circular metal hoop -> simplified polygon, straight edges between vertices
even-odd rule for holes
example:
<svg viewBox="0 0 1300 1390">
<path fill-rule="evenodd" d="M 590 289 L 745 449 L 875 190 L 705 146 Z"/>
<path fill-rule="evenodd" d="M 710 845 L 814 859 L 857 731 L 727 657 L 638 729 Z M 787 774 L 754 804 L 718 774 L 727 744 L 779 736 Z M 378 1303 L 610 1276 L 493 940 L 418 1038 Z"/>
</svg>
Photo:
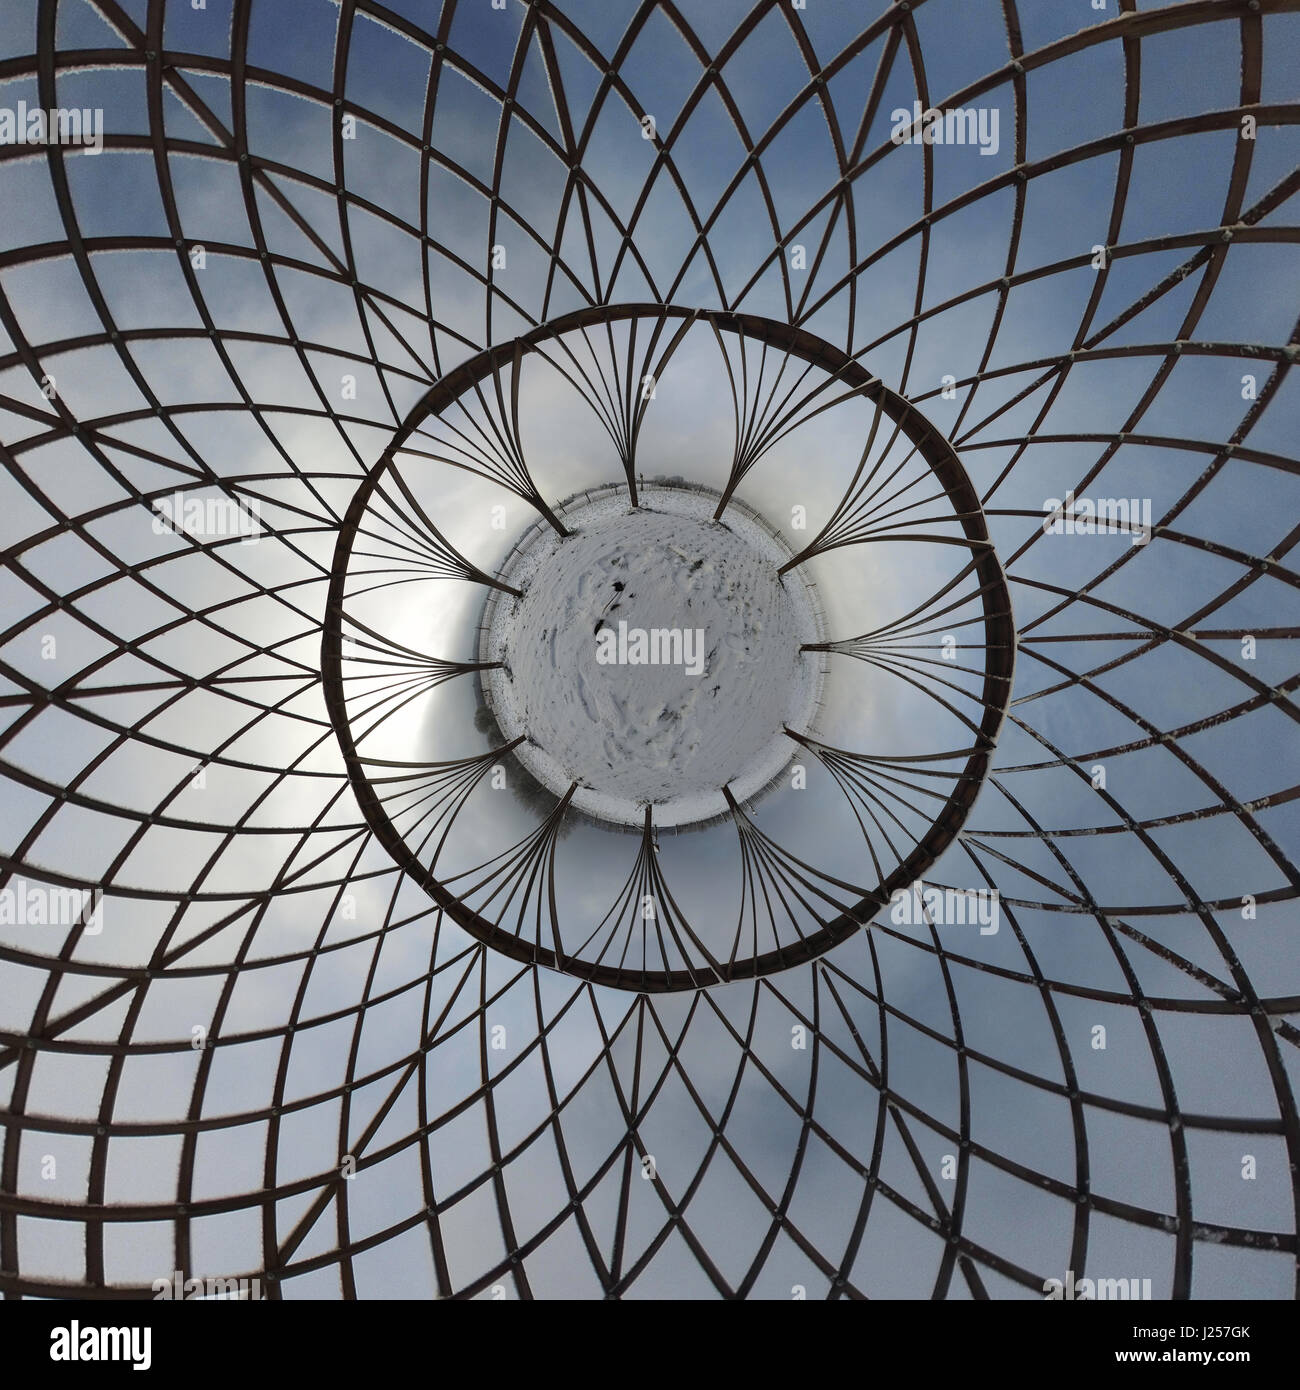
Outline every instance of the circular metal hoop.
<svg viewBox="0 0 1300 1390">
<path fill-rule="evenodd" d="M 772 974 L 815 959 L 866 925 L 894 894 L 920 880 L 958 834 L 979 793 L 1002 720 L 1014 670 L 1015 630 L 1008 590 L 975 490 L 950 444 L 908 402 L 873 375 L 863 363 L 801 329 L 754 315 L 638 303 L 576 312 L 482 353 L 459 367 L 424 396 L 352 499 L 339 532 L 332 565 L 329 599 L 321 651 L 324 692 L 357 800 L 375 834 L 393 858 L 464 930 L 508 957 L 565 972 L 599 984 L 648 993 L 683 990 Z M 822 368 L 846 395 L 867 399 L 898 427 L 935 476 L 969 547 L 983 610 L 984 677 L 980 701 L 982 715 L 971 752 L 929 830 L 875 890 L 800 940 L 724 963 L 710 960 L 706 969 L 649 970 L 609 965 L 562 953 L 499 927 L 448 889 L 395 827 L 357 749 L 345 697 L 342 639 L 346 590 L 353 547 L 368 507 L 414 431 L 484 381 L 495 378 L 498 391 L 503 367 L 517 367 L 525 355 L 572 332 L 633 320 L 650 322 L 652 343 L 672 324 L 679 330 L 700 323 Z M 446 545 L 433 519 L 411 498 L 412 522 L 422 521 Z M 466 575 L 502 590 L 505 585 L 465 564 Z M 540 514 L 555 523 L 555 510 L 538 495 L 533 503 Z M 626 484 L 634 500 L 637 478 L 629 460 Z M 646 806 L 643 834 L 653 836 L 652 809 Z M 810 748 L 808 736 L 787 730 L 793 742 Z M 719 515 L 731 499 L 734 485 L 721 497 Z"/>
</svg>

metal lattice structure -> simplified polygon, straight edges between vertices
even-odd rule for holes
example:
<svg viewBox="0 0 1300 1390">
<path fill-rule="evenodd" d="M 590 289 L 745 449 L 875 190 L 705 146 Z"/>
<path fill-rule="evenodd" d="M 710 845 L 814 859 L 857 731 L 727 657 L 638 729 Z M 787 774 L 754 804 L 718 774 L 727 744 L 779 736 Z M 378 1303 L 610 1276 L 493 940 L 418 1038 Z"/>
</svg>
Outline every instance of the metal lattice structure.
<svg viewBox="0 0 1300 1390">
<path fill-rule="evenodd" d="M 599 316 L 584 311 L 469 361 L 437 385 L 349 506 L 333 565 L 323 667 L 326 694 L 358 800 L 381 843 L 462 928 L 506 954 L 599 983 L 644 991 L 684 989 L 767 974 L 811 959 L 860 930 L 902 888 L 922 879 L 952 840 L 979 792 L 1010 689 L 1014 645 L 1009 596 L 972 487 L 951 449 L 902 399 L 845 354 L 773 321 L 622 305 Z M 559 835 L 574 811 L 572 778 L 543 819 L 512 845 L 478 828 L 466 867 L 443 883 L 437 861 L 471 793 L 528 735 L 430 764 L 402 733 L 388 757 L 365 757 L 354 734 L 353 707 L 371 735 L 428 685 L 501 667 L 501 660 L 429 661 L 348 612 L 349 586 L 366 596 L 400 583 L 479 585 L 490 604 L 524 597 L 502 574 L 491 574 L 447 541 L 416 494 L 441 495 L 427 474 L 439 467 L 469 471 L 523 498 L 558 535 L 568 536 L 567 515 L 549 505 L 528 472 L 519 403 L 525 352 L 537 352 L 578 389 L 615 441 L 628 508 L 640 507 L 636 443 L 651 402 L 648 392 L 618 390 L 607 403 L 588 384 L 662 381 L 691 329 L 736 336 L 737 369 L 722 346 L 739 438 L 712 516 L 725 521 L 743 477 L 780 438 L 798 443 L 800 423 L 848 404 L 872 407 L 865 445 L 839 500 L 816 536 L 785 560 L 779 573 L 807 568 L 818 555 L 891 541 L 954 547 L 957 557 L 930 591 L 872 632 L 805 644 L 805 651 L 854 657 L 897 675 L 951 716 L 961 746 L 912 751 L 838 747 L 809 729 L 785 729 L 789 752 L 801 749 L 824 765 L 842 795 L 846 824 L 835 832 L 869 857 L 879 880 L 867 891 L 817 868 L 762 831 L 729 785 L 723 791 L 728 836 L 738 831 L 743 852 L 734 930 L 711 951 L 708 928 L 678 903 L 658 843 L 659 809 L 645 804 L 640 846 L 625 879 L 589 925 L 553 891 Z M 949 628 L 985 640 L 962 643 L 989 658 L 945 669 L 926 637 Z M 628 333 L 624 361 L 607 361 L 601 340 L 620 321 L 642 326 Z M 647 896 L 660 905 L 651 930 L 644 927 L 640 909 Z M 602 855 L 598 836 L 574 850 L 577 857 Z M 619 420 L 603 412 L 621 396 L 627 413 Z M 354 648 L 345 667 L 342 644 L 350 635 Z M 596 369 L 580 372 L 589 353 Z"/>
<path fill-rule="evenodd" d="M 1032 5 L 1025 0 L 839 4 L 400 0 L 23 0 L 0 23 L 0 110 L 103 109 L 102 149 L 0 142 L 0 455 L 6 464 L 0 1062 L 0 1287 L 7 1296 L 152 1297 L 159 1278 L 253 1278 L 268 1297 L 1036 1297 L 1063 1272 L 1151 1280 L 1157 1296 L 1295 1296 L 1300 1167 L 1297 1077 L 1295 571 L 1297 0 Z M 484 604 L 520 597 L 503 565 L 529 526 L 562 533 L 575 494 L 691 487 L 764 521 L 824 607 L 825 638 L 801 650 L 826 676 L 816 722 L 785 731 L 799 772 L 682 836 L 599 825 L 554 795 L 498 795 L 489 774 L 513 763 L 485 701 Z M 913 109 L 984 111 L 990 147 L 892 138 Z M 916 881 L 996 905 L 989 933 L 907 892 Z M 1150 511 L 1142 533 L 1118 522 L 1116 499 Z M 1070 535 L 1079 498 L 1110 519 Z M 408 754 L 372 750 L 397 728 Z"/>
</svg>

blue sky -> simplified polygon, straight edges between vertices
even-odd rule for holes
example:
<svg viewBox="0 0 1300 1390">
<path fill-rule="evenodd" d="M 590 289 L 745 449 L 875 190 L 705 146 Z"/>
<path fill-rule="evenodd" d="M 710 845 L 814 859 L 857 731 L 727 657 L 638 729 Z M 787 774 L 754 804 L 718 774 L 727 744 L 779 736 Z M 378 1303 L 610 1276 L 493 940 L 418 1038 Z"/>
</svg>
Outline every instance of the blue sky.
<svg viewBox="0 0 1300 1390">
<path fill-rule="evenodd" d="M 161 154 L 152 141 L 146 0 L 122 0 L 124 33 L 90 0 L 58 0 L 54 44 L 57 103 L 104 108 L 105 152 L 0 149 L 0 445 L 4 458 L 4 864 L 14 872 L 105 887 L 105 932 L 70 944 L 72 967 L 45 998 L 60 940 L 2 926 L 0 1026 L 17 1035 L 101 995 L 117 974 L 199 940 L 150 982 L 78 1021 L 26 1071 L 16 1127 L 18 1191 L 52 1207 L 15 1223 L 20 1269 L 80 1282 L 92 1242 L 70 1201 L 144 1202 L 148 1219 L 107 1223 L 105 1280 L 145 1286 L 179 1259 L 171 1204 L 240 1195 L 232 1210 L 195 1219 L 190 1268 L 211 1275 L 266 1269 L 260 1188 L 273 1184 L 280 1242 L 395 1091 L 361 1169 L 298 1246 L 284 1296 L 426 1296 L 443 1248 L 452 1290 L 598 1295 L 621 1228 L 628 1274 L 679 1204 L 729 1289 L 825 1297 L 833 1269 L 871 1295 L 972 1294 L 929 1227 L 933 1183 L 969 1242 L 1037 1280 L 1079 1268 L 1074 1191 L 1088 1158 L 1087 1272 L 1175 1285 L 1178 1165 L 1186 1161 L 1196 1222 L 1294 1238 L 1295 1201 L 1281 1116 L 1296 1114 L 1294 713 L 1254 697 L 1293 679 L 1292 642 L 1262 635 L 1248 663 L 1239 634 L 1297 627 L 1292 540 L 1298 386 L 1282 349 L 1294 340 L 1297 17 L 1278 3 L 1140 31 L 1141 99 L 1125 146 L 1125 59 L 1115 1 L 1019 0 L 1023 98 L 1017 99 L 1003 8 L 991 0 L 914 1 L 914 39 L 897 46 L 875 0 L 777 5 L 732 49 L 748 0 L 682 2 L 683 29 L 655 5 L 562 0 L 542 45 L 522 4 L 391 2 L 392 23 L 324 0 L 255 0 L 242 38 L 228 0 L 164 6 Z M 319 687 L 320 632 L 337 528 L 352 497 L 432 383 L 478 352 L 582 306 L 656 300 L 793 321 L 859 360 L 955 445 L 1004 566 L 1022 645 L 991 777 L 933 881 L 1002 892 L 1003 930 L 872 928 L 809 967 L 648 1003 L 480 951 L 365 834 Z M 731 402 L 716 341 L 699 328 L 659 382 L 637 464 L 721 486 L 733 447 Z M 861 400 L 811 421 L 756 464 L 737 494 L 786 531 L 796 501 L 820 524 L 843 492 L 871 415 Z M 620 474 L 617 455 L 590 406 L 534 357 L 521 376 L 523 439 L 534 478 L 550 501 Z M 943 546 L 851 546 L 813 562 L 838 638 L 891 619 L 952 572 Z M 837 656 L 826 726 L 866 750 L 953 746 L 939 707 L 878 669 Z M 527 504 L 461 471 L 413 458 L 401 466 L 446 535 L 489 569 L 533 515 Z M 468 656 L 482 593 L 460 581 L 421 578 L 371 601 L 389 636 L 443 657 Z M 271 536 L 248 547 L 156 534 L 147 501 L 180 488 L 256 498 Z M 1192 1242 L 1192 1295 L 1292 1297 L 1295 1256 L 1209 1237 Z M 815 815 L 789 793 L 763 802 L 758 824 L 849 873 L 863 858 L 835 789 L 813 768 Z M 1043 502 L 1065 494 L 1148 498 L 1167 531 L 1149 542 L 1042 534 Z M 891 111 L 921 98 L 999 111 L 1000 151 L 890 145 Z M 563 840 L 565 911 L 601 916 L 636 842 L 584 825 Z M 735 911 L 736 831 L 717 826 L 664 848 L 701 918 Z M 412 760 L 484 749 L 468 680 L 431 690 L 415 710 Z M 21 0 L 0 15 L 0 108 L 39 103 L 37 4 Z M 672 1298 L 719 1291 L 674 1229 L 623 1292 Z M 535 807 L 473 796 L 457 854 L 503 850 L 537 824 Z M 530 1244 L 571 1201 L 546 1098 L 550 1082 L 601 1273 L 573 1216 Z M 510 1156 L 502 1181 L 528 1283 L 512 1268 L 490 1169 L 489 1124 Z M 1258 138 L 1241 140 L 1242 44 L 1259 29 Z M 979 1281 L 992 1297 L 1038 1297 L 1033 1285 L 976 1256 Z M 965 1116 L 974 1149 L 956 1182 L 938 1176 Z M 338 1243 L 388 1233 L 340 1274 Z M 659 1183 L 626 1176 L 629 1152 L 655 1154 Z M 1244 1016 L 1243 981 L 1268 1005 L 1271 1027 Z M 195 1145 L 193 1191 L 176 1190 L 185 1144 Z M 189 1047 L 194 1024 L 221 1040 L 206 1056 Z M 194 1112 L 210 1123 L 187 1141 L 176 1122 Z M 508 506 L 505 532 L 483 525 L 495 500 Z M 861 1245 L 846 1232 L 872 1193 Z M 445 442 L 450 412 L 416 440 Z M 1135 641 L 1191 626 L 1197 640 Z M 1236 904 L 1275 891 L 1248 921 Z M 1112 248 L 1099 294 L 1096 244 Z M 297 874 L 268 907 L 256 895 Z"/>
</svg>

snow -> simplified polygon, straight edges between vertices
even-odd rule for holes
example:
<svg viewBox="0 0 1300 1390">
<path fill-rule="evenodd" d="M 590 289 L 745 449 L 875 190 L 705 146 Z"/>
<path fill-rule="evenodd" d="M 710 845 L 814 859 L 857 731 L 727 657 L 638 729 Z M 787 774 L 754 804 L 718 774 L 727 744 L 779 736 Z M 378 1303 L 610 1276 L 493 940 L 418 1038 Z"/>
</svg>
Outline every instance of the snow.
<svg viewBox="0 0 1300 1390">
<path fill-rule="evenodd" d="M 573 534 L 562 538 L 545 522 L 529 530 L 503 568 L 505 581 L 524 591 L 522 601 L 505 595 L 489 605 L 480 658 L 506 664 L 486 674 L 486 695 L 505 738 L 528 735 L 516 753 L 530 773 L 558 796 L 577 781 L 574 805 L 594 817 L 626 825 L 641 825 L 648 802 L 657 826 L 687 825 L 725 812 L 724 785 L 743 803 L 780 773 L 796 747 L 781 728 L 808 729 L 820 697 L 822 663 L 799 648 L 820 638 L 816 602 L 796 572 L 777 577 L 790 550 L 744 508 L 733 503 L 715 523 L 716 493 L 651 484 L 639 488 L 640 507 L 632 508 L 624 488 L 584 495 L 561 514 Z M 622 623 L 628 632 L 667 629 L 703 631 L 704 671 L 694 676 L 685 664 L 600 664 L 597 634 L 602 628 L 616 632 Z"/>
</svg>

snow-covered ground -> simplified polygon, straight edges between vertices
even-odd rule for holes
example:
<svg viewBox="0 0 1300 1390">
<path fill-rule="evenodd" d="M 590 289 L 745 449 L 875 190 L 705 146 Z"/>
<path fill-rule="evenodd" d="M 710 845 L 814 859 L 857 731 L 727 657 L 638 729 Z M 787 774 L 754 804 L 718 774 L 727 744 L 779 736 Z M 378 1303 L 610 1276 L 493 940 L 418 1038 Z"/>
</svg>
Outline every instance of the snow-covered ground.
<svg viewBox="0 0 1300 1390">
<path fill-rule="evenodd" d="M 802 643 L 820 639 L 815 607 L 797 571 L 780 580 L 776 571 L 790 556 L 783 543 L 734 505 L 715 523 L 716 495 L 654 484 L 640 489 L 640 507 L 631 508 L 625 489 L 572 505 L 562 518 L 573 534 L 562 538 L 548 526 L 529 533 L 506 565 L 505 580 L 524 591 L 522 601 L 506 597 L 494 604 L 480 654 L 507 667 L 485 673 L 488 701 L 507 740 L 526 732 L 529 741 L 516 752 L 531 774 L 558 795 L 578 781 L 574 804 L 589 814 L 624 824 L 639 824 L 651 802 L 657 826 L 683 825 L 724 812 L 726 784 L 739 802 L 754 794 L 781 771 L 796 747 L 781 728 L 807 729 L 820 699 L 821 661 L 800 653 Z M 616 634 L 624 622 L 626 634 L 657 629 L 702 633 L 703 671 L 693 675 L 685 661 L 674 664 L 602 664 L 600 632 Z"/>
</svg>

